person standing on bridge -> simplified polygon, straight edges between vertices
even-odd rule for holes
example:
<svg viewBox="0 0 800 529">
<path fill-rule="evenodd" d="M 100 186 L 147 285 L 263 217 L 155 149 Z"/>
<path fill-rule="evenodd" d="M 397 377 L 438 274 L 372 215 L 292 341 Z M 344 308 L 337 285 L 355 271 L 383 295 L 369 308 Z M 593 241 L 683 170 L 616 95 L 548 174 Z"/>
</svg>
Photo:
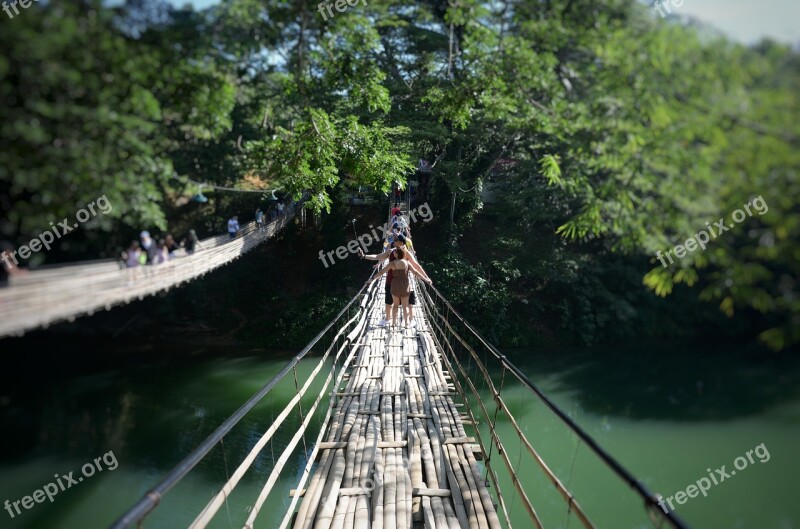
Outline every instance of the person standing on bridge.
<svg viewBox="0 0 800 529">
<path fill-rule="evenodd" d="M 404 243 L 404 247 L 408 259 L 414 259 L 416 262 L 416 256 L 410 236 L 405 236 L 401 234 L 395 237 L 403 243 Z M 411 289 L 409 299 L 409 308 L 410 326 L 414 327 L 418 324 L 414 318 L 414 307 L 416 304 L 416 298 L 415 291 Z M 430 279 L 427 283 L 431 284 Z"/>
<path fill-rule="evenodd" d="M 165 239 L 159 239 L 157 246 L 156 258 L 153 264 L 162 264 L 167 262 L 171 259 L 168 246 Z"/>
<path fill-rule="evenodd" d="M 260 207 L 256 210 L 255 214 L 255 218 L 258 232 L 259 231 L 263 231 L 265 225 L 264 220 L 264 214 L 261 209 Z"/>
<path fill-rule="evenodd" d="M 128 248 L 122 254 L 125 264 L 127 268 L 137 268 L 140 264 L 140 258 L 141 254 L 140 245 L 138 241 L 132 240 Z"/>
<path fill-rule="evenodd" d="M 397 215 L 393 217 L 392 221 L 392 225 L 393 231 L 401 234 L 407 237 L 410 233 L 409 226 L 406 220 L 403 216 L 402 211 L 398 211 Z"/>
<path fill-rule="evenodd" d="M 140 233 L 140 244 L 146 264 L 156 264 L 157 254 L 157 247 L 156 243 L 152 238 L 149 231 L 145 230 Z"/>
<path fill-rule="evenodd" d="M 6 241 L 0 241 L 0 288 L 8 286 L 8 280 L 11 275 L 23 274 L 27 272 L 27 270 L 20 269 L 17 265 L 17 260 L 14 256 L 14 248 L 12 244 Z"/>
<path fill-rule="evenodd" d="M 238 216 L 234 215 L 228 222 L 228 231 L 230 239 L 233 239 L 237 237 L 240 230 L 240 226 L 238 220 Z"/>
<path fill-rule="evenodd" d="M 380 254 L 364 254 L 363 250 L 359 250 L 359 256 L 363 259 L 374 260 L 380 263 L 387 259 L 391 262 L 397 259 L 396 251 L 405 245 L 405 237 L 389 238 L 390 249 Z M 391 292 L 391 285 L 393 278 L 393 270 L 389 269 L 387 274 L 385 286 L 385 315 L 378 325 L 382 327 L 388 325 L 391 315 L 392 307 L 394 303 L 393 296 Z M 406 251 L 406 256 L 410 267 L 421 279 L 431 285 L 432 282 L 424 270 L 413 255 Z M 409 304 L 415 303 L 415 299 L 410 295 Z M 383 272 L 375 276 L 380 277 Z"/>
<path fill-rule="evenodd" d="M 194 229 L 190 229 L 186 238 L 182 241 L 182 245 L 185 249 L 187 255 L 191 255 L 195 252 L 197 247 L 201 249 L 205 249 L 200 242 L 198 238 Z"/>
<path fill-rule="evenodd" d="M 167 246 L 170 259 L 175 257 L 176 253 L 179 248 L 179 246 L 171 234 L 167 234 L 165 240 Z"/>
<path fill-rule="evenodd" d="M 391 313 L 392 327 L 397 327 L 397 314 L 400 306 L 405 314 L 405 326 L 407 327 L 410 320 L 409 303 L 410 291 L 409 270 L 411 267 L 410 262 L 406 258 L 407 254 L 403 248 L 399 247 L 392 251 L 395 257 L 374 276 L 371 281 L 375 281 L 387 272 L 394 274 L 390 282 L 387 278 L 387 285 L 390 285 L 390 294 L 392 298 Z"/>
</svg>

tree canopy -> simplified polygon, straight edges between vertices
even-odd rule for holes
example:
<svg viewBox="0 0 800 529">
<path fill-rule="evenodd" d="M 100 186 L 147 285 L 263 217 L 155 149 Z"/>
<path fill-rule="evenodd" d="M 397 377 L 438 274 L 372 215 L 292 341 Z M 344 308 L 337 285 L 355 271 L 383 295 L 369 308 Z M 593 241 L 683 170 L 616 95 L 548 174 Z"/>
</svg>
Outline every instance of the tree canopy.
<svg viewBox="0 0 800 529">
<path fill-rule="evenodd" d="M 394 182 L 405 183 L 420 158 L 433 163 L 433 207 L 448 213 L 453 194 L 458 202 L 454 233 L 467 229 L 486 209 L 480 191 L 491 188 L 502 197 L 493 210 L 502 222 L 494 251 L 480 265 L 493 269 L 503 291 L 535 290 L 557 275 L 575 277 L 600 264 L 598 258 L 647 262 L 641 281 L 659 297 L 688 286 L 729 316 L 741 311 L 763 315 L 760 338 L 778 350 L 800 341 L 800 183 L 799 56 L 791 47 L 768 41 L 749 47 L 732 42 L 705 27 L 662 19 L 634 0 L 370 1 L 323 18 L 315 1 L 227 0 L 200 12 L 149 0 L 130 0 L 114 8 L 97 0 L 40 4 L 3 23 L 0 92 L 3 102 L 0 196 L 4 213 L 0 229 L 4 238 L 24 241 L 103 193 L 118 208 L 84 228 L 86 232 L 166 225 L 170 202 L 188 180 L 236 186 L 254 178 L 298 197 L 308 191 L 307 208 L 329 212 L 341 185 L 364 185 L 387 193 Z M 749 216 L 701 248 L 663 267 L 657 255 L 684 243 L 722 217 L 728 226 L 732 213 L 760 196 L 769 211 Z M 554 236 L 546 251 L 527 242 L 541 234 Z M 464 258 L 457 242 L 450 257 Z"/>
</svg>

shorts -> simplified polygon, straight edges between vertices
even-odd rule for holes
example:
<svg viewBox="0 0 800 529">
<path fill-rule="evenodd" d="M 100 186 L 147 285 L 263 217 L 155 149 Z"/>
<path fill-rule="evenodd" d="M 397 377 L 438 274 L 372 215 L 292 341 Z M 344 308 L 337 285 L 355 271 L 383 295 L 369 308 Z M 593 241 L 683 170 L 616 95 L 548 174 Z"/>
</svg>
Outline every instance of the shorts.
<svg viewBox="0 0 800 529">
<path fill-rule="evenodd" d="M 391 293 L 391 282 L 387 279 L 385 283 L 385 305 L 393 305 L 393 297 Z M 409 305 L 415 305 L 416 301 L 415 292 L 412 290 L 409 297 Z"/>
</svg>

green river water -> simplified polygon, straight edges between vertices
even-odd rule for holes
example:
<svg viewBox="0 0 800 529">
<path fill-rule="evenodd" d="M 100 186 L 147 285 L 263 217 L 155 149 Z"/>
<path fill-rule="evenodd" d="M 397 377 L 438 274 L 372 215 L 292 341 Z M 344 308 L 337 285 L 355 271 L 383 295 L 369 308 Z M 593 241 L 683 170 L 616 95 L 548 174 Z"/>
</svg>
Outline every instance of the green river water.
<svg viewBox="0 0 800 529">
<path fill-rule="evenodd" d="M 676 512 L 694 528 L 800 529 L 800 502 L 794 496 L 800 485 L 800 359 L 733 347 L 647 346 L 640 347 L 518 350 L 507 352 L 518 366 L 597 441 L 651 489 L 669 497 L 724 465 L 730 474 L 736 458 L 763 444 L 752 463 L 701 495 L 676 505 Z M 0 467 L 0 502 L 19 500 L 71 471 L 77 480 L 83 466 L 99 457 L 101 470 L 14 517 L 0 511 L 0 527 L 40 529 L 90 529 L 106 527 L 286 364 L 287 356 L 257 351 L 239 357 L 222 351 L 212 356 L 179 355 L 86 373 L 6 373 L 0 401 L 3 434 Z M 650 528 L 640 501 L 531 394 L 507 378 L 502 394 L 533 444 L 572 491 L 598 527 L 614 529 Z M 152 529 L 177 529 L 188 525 L 293 395 L 294 381 L 287 381 L 246 419 L 183 482 L 169 493 L 143 527 Z M 507 443 L 507 453 L 546 528 L 581 527 L 533 462 L 522 456 L 507 421 L 497 427 Z M 293 412 L 282 431 L 266 449 L 211 527 L 240 529 L 273 464 L 301 419 Z M 257 527 L 275 527 L 289 503 L 288 490 L 295 486 L 310 450 L 310 439 L 294 453 L 282 480 L 261 511 Z M 521 505 L 509 492 L 506 501 L 516 528 L 532 527 Z M 301 379 L 312 369 L 312 362 L 305 362 L 299 371 Z M 502 491 L 511 491 L 511 482 L 501 479 Z M 501 458 L 495 456 L 492 463 L 502 468 Z"/>
</svg>

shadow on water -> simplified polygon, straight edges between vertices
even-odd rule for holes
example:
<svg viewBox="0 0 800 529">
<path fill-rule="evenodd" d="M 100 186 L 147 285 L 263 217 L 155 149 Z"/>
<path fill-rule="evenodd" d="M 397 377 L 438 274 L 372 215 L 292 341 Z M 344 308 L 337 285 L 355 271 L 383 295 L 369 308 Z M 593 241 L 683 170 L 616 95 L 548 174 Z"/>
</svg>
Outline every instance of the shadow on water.
<svg viewBox="0 0 800 529">
<path fill-rule="evenodd" d="M 4 433 L 0 438 L 0 501 L 21 499 L 53 480 L 56 474 L 80 473 L 82 465 L 112 451 L 120 468 L 101 472 L 55 497 L 55 501 L 36 505 L 0 526 L 15 528 L 41 528 L 106 527 L 156 483 L 280 370 L 294 353 L 247 351 L 248 356 L 235 356 L 230 348 L 207 347 L 186 351 L 150 354 L 149 345 L 114 349 L 94 344 L 97 348 L 77 365 L 70 360 L 70 352 L 58 351 L 48 359 L 17 356 L 16 364 L 0 376 L 0 427 Z M 185 527 L 237 466 L 296 392 L 292 377 L 288 377 L 225 437 L 186 479 L 168 495 L 147 527 Z M 231 500 L 231 508 L 242 518 L 276 461 L 303 420 L 299 413 L 291 413 L 240 486 L 247 498 Z M 293 480 L 306 461 L 302 443 L 293 453 L 285 478 Z M 301 385 L 313 367 L 310 360 L 297 366 Z M 316 394 L 313 385 L 301 406 L 307 411 Z M 319 413 L 310 424 L 311 432 L 318 430 Z M 284 501 L 286 494 L 278 491 L 276 501 Z M 101 358 L 101 354 L 116 355 L 115 359 Z M 86 359 L 97 354 L 96 363 Z M 282 491 L 282 480 L 276 490 Z"/>
<path fill-rule="evenodd" d="M 751 464 L 732 481 L 723 483 L 701 498 L 676 504 L 677 513 L 693 527 L 734 527 L 740 529 L 790 529 L 800 527 L 800 509 L 793 497 L 800 463 L 797 457 L 797 441 L 800 430 L 800 359 L 791 355 L 779 355 L 738 345 L 727 347 L 675 346 L 644 346 L 516 349 L 503 351 L 513 363 L 588 434 L 650 490 L 670 498 L 716 468 L 726 465 L 731 470 L 735 459 L 757 446 L 769 454 Z M 533 394 L 495 366 L 489 370 L 497 388 L 503 380 L 502 398 L 538 453 L 575 496 L 598 527 L 646 528 L 654 526 L 646 520 L 641 500 Z M 539 467 L 528 457 L 508 419 L 501 414 L 495 427 L 512 464 L 547 528 L 570 526 L 563 501 Z M 501 472 L 500 488 L 518 502 L 512 516 L 516 526 L 530 526 L 514 490 L 513 482 Z M 469 365 L 468 377 L 475 381 L 484 403 L 493 398 L 474 365 Z M 481 436 L 490 438 L 485 418 L 480 424 Z M 499 469 L 505 466 L 495 457 Z"/>
<path fill-rule="evenodd" d="M 42 355 L 18 349 L 0 376 L 0 500 L 17 500 L 44 486 L 56 472 L 63 475 L 112 450 L 120 464 L 117 470 L 102 472 L 49 503 L 38 505 L 1 525 L 16 529 L 107 527 L 283 367 L 292 354 L 211 345 L 179 348 L 172 344 L 87 342 L 71 341 L 69 350 L 50 347 Z M 788 527 L 759 514 L 763 505 L 783 520 L 800 520 L 800 515 L 781 494 L 796 473 L 792 461 L 800 407 L 800 359 L 736 347 L 712 349 L 696 347 L 623 347 L 514 350 L 506 354 L 602 445 L 655 490 L 671 493 L 692 482 L 706 466 L 720 466 L 759 442 L 766 442 L 778 462 L 759 466 L 727 488 L 714 491 L 714 497 L 681 508 L 698 528 L 730 522 L 742 527 Z M 578 451 L 573 438 L 523 387 L 507 378 L 503 396 L 510 408 L 557 474 L 566 477 L 593 515 L 619 522 L 624 504 L 615 500 L 618 485 L 582 446 Z M 296 392 L 291 380 L 244 419 L 191 475 L 170 493 L 146 526 L 152 529 L 187 527 Z M 243 489 L 221 513 L 227 526 L 228 511 L 235 524 L 245 519 L 266 478 L 300 422 L 300 415 L 293 413 L 236 490 Z M 272 527 L 276 512 L 286 512 L 289 489 L 295 487 L 311 441 L 293 452 L 288 469 L 261 512 L 260 525 Z M 526 465 L 521 474 L 536 491 L 536 504 L 559 527 L 565 516 L 560 498 L 552 499 L 552 488 L 534 465 Z M 744 513 L 719 514 L 726 505 L 749 506 Z M 310 373 L 310 364 L 302 364 L 297 372 L 301 382 Z M 29 338 L 17 345 L 40 351 Z M 509 444 L 515 464 L 521 447 Z M 479 381 L 479 374 L 473 365 L 469 377 Z M 641 515 L 641 509 L 633 506 L 631 520 Z M 504 421 L 504 437 L 515 435 Z M 491 400 L 484 385 L 478 384 L 487 402 Z M 514 518 L 524 513 L 518 504 Z M 765 498 L 753 496 L 763 488 Z"/>
<path fill-rule="evenodd" d="M 636 419 L 694 421 L 735 419 L 762 413 L 769 408 L 796 400 L 800 395 L 800 356 L 788 354 L 777 355 L 760 349 L 737 346 L 667 346 L 655 344 L 646 346 L 613 346 L 586 348 L 555 348 L 539 351 L 511 350 L 507 352 L 509 358 L 535 381 L 541 376 L 556 375 L 554 383 L 558 391 L 569 393 L 584 410 L 601 415 L 612 415 Z"/>
</svg>

